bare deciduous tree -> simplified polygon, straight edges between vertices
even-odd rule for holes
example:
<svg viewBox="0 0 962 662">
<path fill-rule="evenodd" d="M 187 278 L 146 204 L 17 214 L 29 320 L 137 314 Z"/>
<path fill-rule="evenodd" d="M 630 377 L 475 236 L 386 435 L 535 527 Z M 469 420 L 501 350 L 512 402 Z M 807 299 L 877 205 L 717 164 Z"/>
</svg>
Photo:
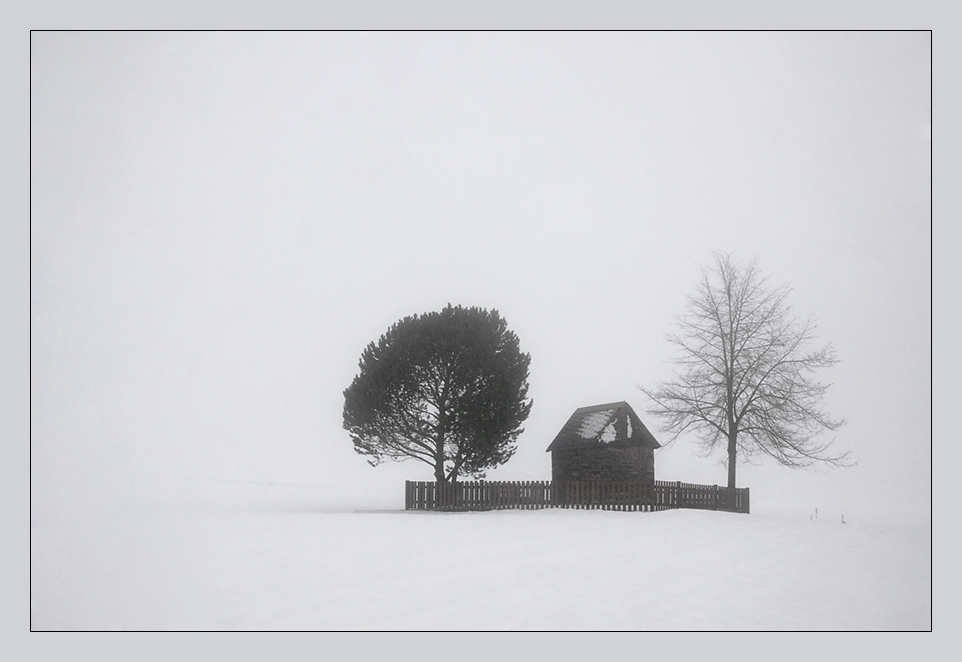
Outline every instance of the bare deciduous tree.
<svg viewBox="0 0 962 662">
<path fill-rule="evenodd" d="M 654 405 L 647 412 L 662 419 L 672 441 L 687 431 L 696 433 L 707 456 L 721 445 L 727 449 L 728 487 L 735 487 L 736 458 L 765 454 L 790 467 L 809 466 L 819 462 L 841 467 L 849 464 L 849 452 L 833 456 L 829 451 L 830 444 L 815 441 L 820 432 L 837 430 L 845 421 L 832 419 L 820 404 L 828 385 L 814 380 L 812 372 L 839 362 L 830 344 L 812 352 L 806 347 L 814 338 L 815 324 L 812 318 L 798 321 L 785 301 L 791 288 L 770 286 L 754 260 L 745 267 L 736 263 L 728 253 L 717 253 L 714 268 L 704 268 L 696 294 L 688 299 L 688 311 L 677 320 L 678 329 L 667 338 L 679 351 L 673 378 L 652 390 L 640 387 Z"/>
</svg>

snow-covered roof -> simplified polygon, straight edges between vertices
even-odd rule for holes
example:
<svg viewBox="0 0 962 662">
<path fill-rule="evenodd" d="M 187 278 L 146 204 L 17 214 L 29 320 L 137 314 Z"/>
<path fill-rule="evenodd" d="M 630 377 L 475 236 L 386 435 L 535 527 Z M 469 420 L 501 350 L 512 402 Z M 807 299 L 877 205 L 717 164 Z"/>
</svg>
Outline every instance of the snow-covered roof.
<svg viewBox="0 0 962 662">
<path fill-rule="evenodd" d="M 622 401 L 613 403 L 580 408 L 575 411 L 547 449 L 549 451 L 567 448 L 600 444 L 629 445 L 642 445 L 657 449 L 661 446 L 641 421 L 627 402 Z"/>
</svg>

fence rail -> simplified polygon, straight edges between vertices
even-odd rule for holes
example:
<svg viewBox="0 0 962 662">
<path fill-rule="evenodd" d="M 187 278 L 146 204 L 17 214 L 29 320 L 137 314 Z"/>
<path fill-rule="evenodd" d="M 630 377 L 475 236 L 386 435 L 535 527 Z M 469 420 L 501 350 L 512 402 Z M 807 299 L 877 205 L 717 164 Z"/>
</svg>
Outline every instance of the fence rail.
<svg viewBox="0 0 962 662">
<path fill-rule="evenodd" d="M 449 484 L 407 481 L 405 487 L 405 510 L 473 511 L 509 509 L 537 509 L 555 507 L 561 508 L 642 511 L 656 511 L 679 508 L 717 510 L 749 514 L 749 489 L 664 481 L 605 481 L 597 480 L 556 483 L 552 481 L 474 481 Z"/>
</svg>

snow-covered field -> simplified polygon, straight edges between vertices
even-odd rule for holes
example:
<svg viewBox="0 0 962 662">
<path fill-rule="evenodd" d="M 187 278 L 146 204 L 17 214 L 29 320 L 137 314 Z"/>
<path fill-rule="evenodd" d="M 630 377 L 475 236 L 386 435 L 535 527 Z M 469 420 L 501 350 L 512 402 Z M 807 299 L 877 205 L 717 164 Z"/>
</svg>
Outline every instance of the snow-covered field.
<svg viewBox="0 0 962 662">
<path fill-rule="evenodd" d="M 168 479 L 137 476 L 103 489 L 59 483 L 58 489 L 34 494 L 32 532 L 32 629 L 351 630 L 923 630 L 931 628 L 931 537 L 929 527 L 865 522 L 692 511 L 637 513 L 561 510 L 442 513 L 350 509 L 322 490 L 291 486 L 230 484 L 181 491 L 173 500 Z"/>
</svg>

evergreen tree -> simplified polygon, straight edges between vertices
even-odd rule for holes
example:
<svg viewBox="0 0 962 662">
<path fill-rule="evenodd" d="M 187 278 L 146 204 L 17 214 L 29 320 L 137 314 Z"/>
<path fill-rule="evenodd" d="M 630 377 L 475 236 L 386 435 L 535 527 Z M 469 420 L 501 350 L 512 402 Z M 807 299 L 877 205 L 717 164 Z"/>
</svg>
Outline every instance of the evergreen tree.
<svg viewBox="0 0 962 662">
<path fill-rule="evenodd" d="M 358 375 L 344 392 L 344 428 L 350 433 L 355 449 L 374 466 L 386 460 L 416 459 L 432 466 L 437 482 L 454 482 L 461 475 L 483 478 L 485 471 L 506 462 L 516 450 L 515 443 L 533 403 L 527 399 L 530 355 L 520 352 L 518 339 L 497 312 L 449 305 L 441 311 L 407 317 L 394 324 L 376 343 L 370 343 L 361 356 Z"/>
</svg>

